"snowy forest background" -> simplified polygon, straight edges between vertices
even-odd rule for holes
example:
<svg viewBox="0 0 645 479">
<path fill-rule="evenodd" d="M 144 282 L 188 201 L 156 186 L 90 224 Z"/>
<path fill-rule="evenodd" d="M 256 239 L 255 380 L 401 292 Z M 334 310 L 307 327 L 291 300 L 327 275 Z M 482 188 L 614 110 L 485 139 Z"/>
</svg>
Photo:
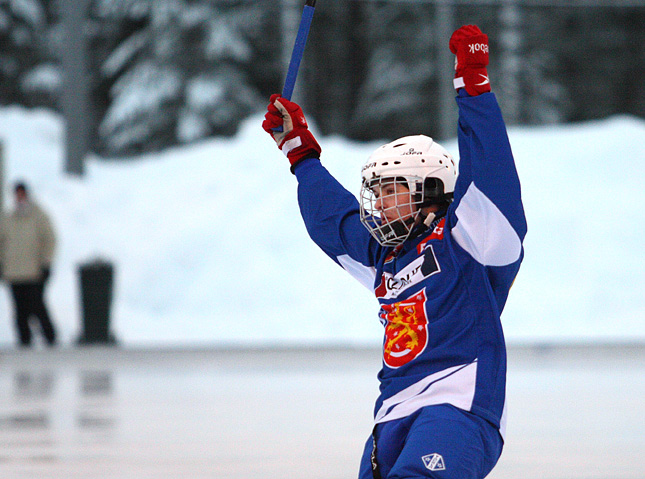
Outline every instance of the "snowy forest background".
<svg viewBox="0 0 645 479">
<path fill-rule="evenodd" d="M 437 137 L 441 113 L 439 89 L 447 67 L 439 62 L 439 51 L 448 45 L 436 27 L 441 8 L 450 3 L 455 26 L 475 22 L 491 37 L 491 77 L 509 125 L 532 125 L 574 122 L 623 114 L 645 117 L 645 27 L 645 2 L 587 0 L 574 2 L 505 0 L 497 2 L 433 1 L 319 0 L 296 92 L 298 100 L 321 132 L 361 140 L 397 137 L 412 131 Z M 209 137 L 234 135 L 244 118 L 264 110 L 269 94 L 280 91 L 303 4 L 298 0 L 92 0 L 84 28 L 92 60 L 87 66 L 91 84 L 92 150 L 103 157 L 127 157 Z M 0 105 L 18 104 L 60 111 L 63 76 L 61 57 L 66 45 L 59 0 L 0 0 Z"/>
</svg>

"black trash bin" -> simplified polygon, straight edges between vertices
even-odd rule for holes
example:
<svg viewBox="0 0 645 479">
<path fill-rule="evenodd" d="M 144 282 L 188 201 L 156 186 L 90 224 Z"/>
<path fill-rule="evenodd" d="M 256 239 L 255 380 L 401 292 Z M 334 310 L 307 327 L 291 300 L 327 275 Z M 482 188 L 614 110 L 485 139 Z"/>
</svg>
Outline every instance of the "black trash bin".
<svg viewBox="0 0 645 479">
<path fill-rule="evenodd" d="M 79 272 L 82 306 L 83 331 L 77 343 L 84 345 L 91 344 L 116 344 L 115 336 L 110 332 L 110 315 L 114 278 L 114 268 L 112 264 L 103 260 L 97 260 L 79 265 Z"/>
</svg>

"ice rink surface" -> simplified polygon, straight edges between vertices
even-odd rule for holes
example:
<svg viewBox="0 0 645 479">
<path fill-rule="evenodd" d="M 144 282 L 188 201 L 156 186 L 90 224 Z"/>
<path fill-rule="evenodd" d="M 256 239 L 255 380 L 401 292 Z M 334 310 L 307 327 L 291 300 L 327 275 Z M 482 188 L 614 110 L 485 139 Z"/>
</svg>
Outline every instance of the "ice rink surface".
<svg viewBox="0 0 645 479">
<path fill-rule="evenodd" d="M 371 415 L 378 388 L 376 375 L 380 366 L 379 350 L 319 348 L 287 349 L 138 350 L 115 347 L 70 348 L 53 350 L 0 349 L 0 478 L 188 479 L 333 479 L 356 478 L 362 447 L 371 429 Z M 508 397 L 509 417 L 506 448 L 490 479 L 642 479 L 645 475 L 645 346 L 537 347 L 509 349 Z"/>
</svg>

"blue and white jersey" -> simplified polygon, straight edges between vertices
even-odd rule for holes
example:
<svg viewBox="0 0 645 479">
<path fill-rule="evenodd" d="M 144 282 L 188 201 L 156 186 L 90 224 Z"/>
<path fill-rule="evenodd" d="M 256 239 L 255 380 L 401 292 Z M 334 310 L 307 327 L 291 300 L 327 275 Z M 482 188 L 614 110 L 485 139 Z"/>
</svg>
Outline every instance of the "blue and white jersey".
<svg viewBox="0 0 645 479">
<path fill-rule="evenodd" d="M 521 199 L 520 184 L 502 116 L 493 92 L 471 97 L 462 89 L 457 99 L 459 110 L 459 172 L 453 200 L 445 216 L 417 236 L 395 249 L 380 246 L 360 222 L 358 200 L 334 179 L 316 158 L 304 160 L 295 168 L 300 209 L 311 238 L 336 262 L 372 291 L 380 303 L 379 318 L 385 329 L 383 345 L 383 367 L 379 373 L 380 394 L 375 407 L 375 422 L 379 423 L 405 417 L 425 406 L 448 403 L 483 417 L 504 432 L 506 364 L 506 351 L 500 316 L 523 257 L 522 241 L 526 233 L 526 223 Z"/>
</svg>

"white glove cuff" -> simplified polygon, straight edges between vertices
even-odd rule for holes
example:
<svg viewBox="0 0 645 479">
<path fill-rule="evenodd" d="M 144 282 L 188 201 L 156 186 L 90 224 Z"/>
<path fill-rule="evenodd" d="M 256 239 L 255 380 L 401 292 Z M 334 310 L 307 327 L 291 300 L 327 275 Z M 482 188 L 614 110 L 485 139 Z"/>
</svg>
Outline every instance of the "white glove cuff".
<svg viewBox="0 0 645 479">
<path fill-rule="evenodd" d="M 282 152 L 286 156 L 294 149 L 301 146 L 302 145 L 302 141 L 300 137 L 301 136 L 297 136 L 284 142 L 281 148 Z"/>
</svg>

